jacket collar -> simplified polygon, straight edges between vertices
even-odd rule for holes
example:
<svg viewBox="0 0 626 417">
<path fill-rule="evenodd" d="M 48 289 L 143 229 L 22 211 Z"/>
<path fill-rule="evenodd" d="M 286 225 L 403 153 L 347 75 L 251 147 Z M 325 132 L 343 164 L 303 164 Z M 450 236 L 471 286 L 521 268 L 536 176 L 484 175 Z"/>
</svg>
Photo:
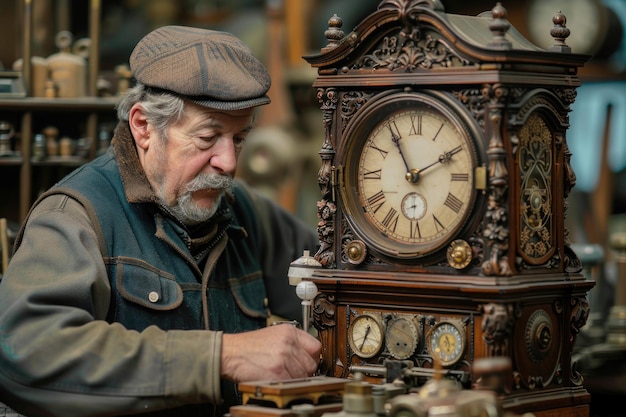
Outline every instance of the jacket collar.
<svg viewBox="0 0 626 417">
<path fill-rule="evenodd" d="M 146 202 L 160 204 L 147 178 L 139 160 L 134 140 L 131 134 L 128 122 L 120 121 L 115 130 L 111 145 L 115 157 L 118 162 L 121 178 L 124 186 L 126 197 L 130 203 L 141 203 Z"/>
</svg>

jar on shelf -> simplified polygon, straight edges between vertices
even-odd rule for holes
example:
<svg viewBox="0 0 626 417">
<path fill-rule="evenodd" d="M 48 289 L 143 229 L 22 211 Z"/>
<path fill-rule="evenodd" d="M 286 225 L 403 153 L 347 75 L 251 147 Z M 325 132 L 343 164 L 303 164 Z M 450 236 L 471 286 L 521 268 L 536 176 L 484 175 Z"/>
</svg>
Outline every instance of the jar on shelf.
<svg viewBox="0 0 626 417">
<path fill-rule="evenodd" d="M 33 142 L 33 157 L 37 160 L 41 160 L 45 159 L 46 155 L 46 139 L 43 133 L 39 133 L 34 135 Z"/>
<path fill-rule="evenodd" d="M 12 156 L 13 154 L 11 147 L 11 141 L 14 135 L 14 129 L 12 124 L 6 121 L 0 121 L 0 156 Z"/>
<path fill-rule="evenodd" d="M 46 97 L 46 84 L 49 79 L 48 59 L 38 56 L 31 57 L 32 73 L 32 96 L 37 97 Z M 12 68 L 16 71 L 23 71 L 23 59 L 20 58 L 14 62 Z"/>
<path fill-rule="evenodd" d="M 59 142 L 59 152 L 60 156 L 65 157 L 69 157 L 73 155 L 74 151 L 74 145 L 73 141 L 70 137 L 66 136 L 62 136 Z"/>
<path fill-rule="evenodd" d="M 57 89 L 56 93 L 58 97 L 63 98 L 81 97 L 86 95 L 86 73 L 87 69 L 85 59 L 81 56 L 70 52 L 71 45 L 73 38 L 72 34 L 67 31 L 62 31 L 57 34 L 55 40 L 56 45 L 61 51 L 52 55 L 47 58 L 48 67 L 50 72 L 50 78 L 54 83 Z"/>
<path fill-rule="evenodd" d="M 42 130 L 42 134 L 43 133 L 46 139 L 46 154 L 49 156 L 54 156 L 58 155 L 59 151 L 59 144 L 57 138 L 59 131 L 55 126 L 48 126 Z"/>
<path fill-rule="evenodd" d="M 97 155 L 101 155 L 107 152 L 111 141 L 111 133 L 107 124 L 102 124 L 99 129 L 98 136 L 98 144 Z"/>
</svg>

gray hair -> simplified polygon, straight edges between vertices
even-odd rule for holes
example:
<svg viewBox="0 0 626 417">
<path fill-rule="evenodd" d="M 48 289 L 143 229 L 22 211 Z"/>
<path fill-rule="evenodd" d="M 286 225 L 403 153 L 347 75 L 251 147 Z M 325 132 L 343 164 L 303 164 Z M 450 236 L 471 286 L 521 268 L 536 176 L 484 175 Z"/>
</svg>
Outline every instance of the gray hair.
<svg viewBox="0 0 626 417">
<path fill-rule="evenodd" d="M 162 90 L 155 90 L 141 83 L 137 83 L 136 85 L 127 91 L 116 107 L 118 119 L 125 121 L 129 120 L 130 111 L 133 105 L 137 103 L 141 104 L 144 110 L 147 120 L 153 125 L 160 137 L 166 140 L 167 136 L 168 127 L 178 122 L 184 116 L 185 103 L 180 97 Z"/>
</svg>

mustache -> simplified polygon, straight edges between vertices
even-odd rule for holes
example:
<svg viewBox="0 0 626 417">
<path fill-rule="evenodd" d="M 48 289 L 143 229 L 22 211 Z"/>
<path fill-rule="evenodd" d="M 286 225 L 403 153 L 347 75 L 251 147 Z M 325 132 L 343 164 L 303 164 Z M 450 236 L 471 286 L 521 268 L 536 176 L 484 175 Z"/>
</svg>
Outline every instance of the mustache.
<svg viewBox="0 0 626 417">
<path fill-rule="evenodd" d="M 208 174 L 200 174 L 190 182 L 187 186 L 187 192 L 190 193 L 200 190 L 204 189 L 227 190 L 232 189 L 233 183 L 233 178 L 227 175 L 213 174 L 206 173 Z"/>
</svg>

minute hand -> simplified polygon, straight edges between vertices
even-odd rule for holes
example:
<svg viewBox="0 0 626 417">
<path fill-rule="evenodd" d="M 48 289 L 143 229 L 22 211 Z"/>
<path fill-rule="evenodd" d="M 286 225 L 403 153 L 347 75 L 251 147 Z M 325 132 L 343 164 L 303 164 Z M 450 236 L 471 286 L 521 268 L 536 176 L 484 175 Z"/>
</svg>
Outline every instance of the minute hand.
<svg viewBox="0 0 626 417">
<path fill-rule="evenodd" d="M 412 169 L 410 173 L 416 180 L 411 182 L 416 182 L 419 180 L 419 176 L 425 171 L 430 168 L 440 163 L 443 164 L 449 162 L 453 155 L 463 150 L 460 144 L 459 146 L 451 150 L 440 155 L 437 160 L 422 168 L 418 169 Z"/>
<path fill-rule="evenodd" d="M 391 139 L 397 148 L 405 167 L 407 174 L 409 171 L 409 167 L 404 154 L 401 148 L 400 143 L 400 136 L 395 133 L 392 128 L 390 123 L 386 125 L 388 127 L 391 134 Z M 395 127 L 395 122 L 394 125 Z"/>
</svg>

